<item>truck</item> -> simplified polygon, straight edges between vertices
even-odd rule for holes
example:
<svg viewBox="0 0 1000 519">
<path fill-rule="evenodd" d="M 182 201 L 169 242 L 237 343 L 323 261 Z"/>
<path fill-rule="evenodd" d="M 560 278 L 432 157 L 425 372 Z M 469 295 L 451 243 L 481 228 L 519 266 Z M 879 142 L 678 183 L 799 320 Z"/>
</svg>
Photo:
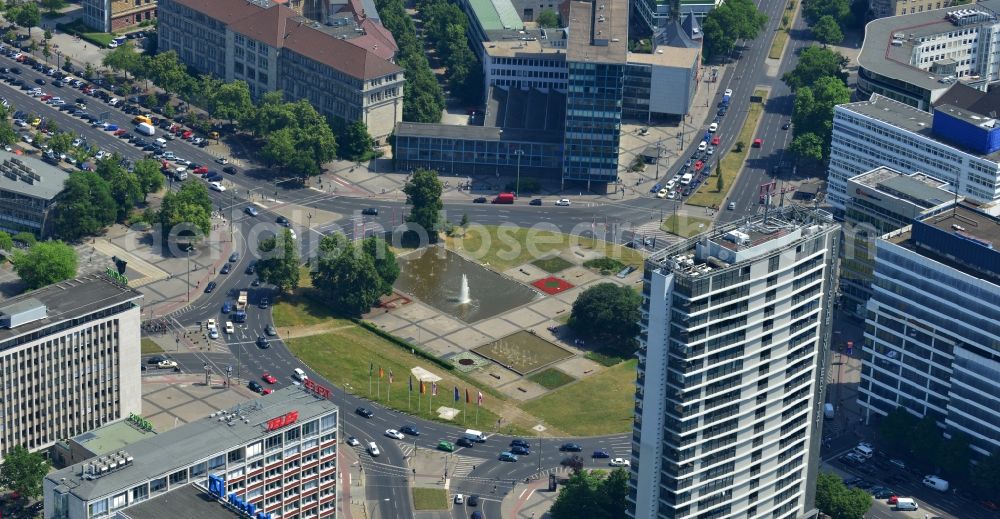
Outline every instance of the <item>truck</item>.
<svg viewBox="0 0 1000 519">
<path fill-rule="evenodd" d="M 237 311 L 245 311 L 248 303 L 248 292 L 244 290 L 245 291 L 240 291 L 237 301 L 237 305 L 236 307 Z"/>
<path fill-rule="evenodd" d="M 493 199 L 492 204 L 514 204 L 515 198 L 514 193 L 500 193 Z"/>
<path fill-rule="evenodd" d="M 942 492 L 947 492 L 949 488 L 949 482 L 939 477 L 932 475 L 928 475 L 923 478 L 923 483 L 924 485 L 939 491 Z"/>
<path fill-rule="evenodd" d="M 486 441 L 486 438 L 483 432 L 476 430 L 471 429 L 467 429 L 464 433 L 465 438 L 475 442 L 482 443 Z"/>
<path fill-rule="evenodd" d="M 155 128 L 149 123 L 145 122 L 141 122 L 136 125 L 135 131 L 140 134 L 148 136 L 153 136 L 155 133 Z"/>
</svg>

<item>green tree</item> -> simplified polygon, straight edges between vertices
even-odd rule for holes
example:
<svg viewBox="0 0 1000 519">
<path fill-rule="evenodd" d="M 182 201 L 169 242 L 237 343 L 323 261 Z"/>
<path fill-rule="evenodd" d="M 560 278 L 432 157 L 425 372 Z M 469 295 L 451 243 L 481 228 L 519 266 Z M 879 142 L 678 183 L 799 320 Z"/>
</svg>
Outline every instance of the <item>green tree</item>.
<svg viewBox="0 0 1000 519">
<path fill-rule="evenodd" d="M 4 231 L 0 231 L 0 250 L 9 252 L 13 250 L 14 245 L 13 240 L 10 234 Z"/>
<path fill-rule="evenodd" d="M 127 79 L 129 71 L 134 71 L 137 67 L 141 60 L 140 55 L 136 51 L 133 42 L 127 42 L 105 54 L 102 60 L 103 65 L 110 68 L 115 71 L 124 71 Z"/>
<path fill-rule="evenodd" d="M 75 277 L 77 269 L 77 258 L 75 250 L 70 246 L 60 241 L 48 241 L 35 243 L 26 251 L 16 251 L 13 258 L 13 266 L 18 275 L 27 285 L 29 289 L 35 289 Z"/>
<path fill-rule="evenodd" d="M 835 20 L 838 24 L 845 25 L 850 22 L 851 14 L 851 9 L 850 0 L 804 0 L 802 6 L 802 13 L 809 22 L 814 24 L 824 16 L 829 16 Z"/>
<path fill-rule="evenodd" d="M 381 295 L 388 295 L 392 293 L 392 288 L 394 283 L 398 277 L 400 269 L 395 256 L 386 241 L 380 238 L 372 236 L 364 239 L 361 245 L 361 249 L 366 255 L 370 257 L 380 280 L 379 290 Z"/>
<path fill-rule="evenodd" d="M 324 236 L 319 245 L 319 251 L 315 268 L 311 273 L 312 285 L 318 289 L 329 306 L 337 311 L 349 316 L 359 316 L 372 308 L 382 294 L 381 287 L 382 281 L 370 256 L 356 249 L 353 243 L 340 233 Z"/>
<path fill-rule="evenodd" d="M 824 15 L 810 28 L 816 40 L 825 45 L 836 45 L 841 43 L 844 39 L 844 35 L 837 21 L 831 15 Z"/>
<path fill-rule="evenodd" d="M 84 236 L 97 234 L 101 230 L 115 221 L 117 206 L 107 183 L 97 175 L 80 173 L 70 175 L 66 181 L 63 191 L 58 195 L 53 217 L 53 234 L 63 240 L 74 241 Z"/>
<path fill-rule="evenodd" d="M 625 470 L 619 468 L 609 473 L 601 471 L 574 470 L 568 481 L 563 485 L 550 511 L 553 519 L 574 519 L 578 518 L 599 519 L 616 519 L 624 516 L 629 475 Z M 568 461 L 566 465 L 572 465 L 574 461 Z"/>
<path fill-rule="evenodd" d="M 50 46 L 48 41 L 47 40 L 43 42 L 42 51 L 42 55 L 46 62 L 47 63 L 52 54 L 51 51 Z"/>
<path fill-rule="evenodd" d="M 909 436 L 910 450 L 915 458 L 924 463 L 927 467 L 933 466 L 937 455 L 942 446 L 943 438 L 941 429 L 938 426 L 934 417 L 930 415 L 924 415 L 916 424 L 913 428 Z"/>
<path fill-rule="evenodd" d="M 65 70 L 71 70 L 72 66 L 72 60 L 70 56 L 64 54 L 63 59 L 63 65 L 62 65 Z"/>
<path fill-rule="evenodd" d="M 845 82 L 847 78 L 844 68 L 848 62 L 844 56 L 832 50 L 814 45 L 810 45 L 802 50 L 795 68 L 781 78 L 793 91 L 803 86 L 811 85 L 820 78 L 826 76 L 832 76 L 840 79 Z"/>
<path fill-rule="evenodd" d="M 279 237 L 274 237 L 263 240 L 259 246 L 260 251 L 266 255 L 257 262 L 257 269 L 258 277 L 263 281 L 274 285 L 284 292 L 296 289 L 299 283 L 299 260 L 297 243 L 289 230 L 285 229 L 280 236 L 280 248 L 278 245 Z"/>
<path fill-rule="evenodd" d="M 221 84 L 215 92 L 211 99 L 209 106 L 209 110 L 213 117 L 229 120 L 230 122 L 241 119 L 254 108 L 247 83 L 241 80 L 230 82 Z"/>
<path fill-rule="evenodd" d="M 554 28 L 559 26 L 559 19 L 557 13 L 551 9 L 544 9 L 539 12 L 536 22 L 540 28 Z"/>
<path fill-rule="evenodd" d="M 881 443 L 891 454 L 899 456 L 910 454 L 912 433 L 918 422 L 918 418 L 901 406 L 900 406 L 878 421 L 878 435 L 882 439 Z"/>
<path fill-rule="evenodd" d="M 819 77 L 811 86 L 800 87 L 795 93 L 792 119 L 794 124 L 796 138 L 802 137 L 807 134 L 815 134 L 821 143 L 821 158 L 827 158 L 829 154 L 833 123 L 833 112 L 836 105 L 850 102 L 851 91 L 839 78 L 828 76 Z M 804 157 L 815 157 L 814 140 L 800 142 L 795 148 L 797 156 Z"/>
<path fill-rule="evenodd" d="M 89 79 L 93 77 L 95 72 L 93 67 L 91 63 L 87 62 L 85 65 L 84 74 L 85 77 Z"/>
<path fill-rule="evenodd" d="M 115 153 L 113 156 L 102 159 L 96 165 L 96 173 L 107 182 L 116 203 L 116 220 L 122 222 L 127 218 L 133 208 L 143 199 L 144 195 L 139 179 L 134 172 L 129 172 L 119 164 L 121 157 Z"/>
<path fill-rule="evenodd" d="M 0 121 L 0 146 L 10 145 L 17 141 L 17 135 L 10 123 L 10 121 L 5 118 Z"/>
<path fill-rule="evenodd" d="M 43 36 L 44 40 L 49 41 L 52 39 L 53 35 L 52 31 L 48 28 L 44 30 Z"/>
<path fill-rule="evenodd" d="M 873 502 L 872 496 L 863 490 L 856 488 L 848 489 L 838 475 L 830 473 L 822 473 L 817 477 L 816 500 L 816 507 L 821 511 L 829 515 L 834 519 L 861 519 L 871 507 Z"/>
<path fill-rule="evenodd" d="M 716 167 L 716 178 L 717 176 L 716 185 L 716 191 L 721 193 L 724 189 L 724 180 L 721 167 L 721 160 Z"/>
<path fill-rule="evenodd" d="M 173 105 L 173 104 L 168 101 L 163 107 L 163 115 L 168 118 L 173 118 L 176 114 L 176 110 Z"/>
<path fill-rule="evenodd" d="M 939 447 L 933 453 L 933 464 L 953 480 L 966 481 L 970 473 L 970 462 L 972 455 L 970 447 L 970 438 L 964 433 L 957 431 L 951 431 L 951 438 L 941 440 Z"/>
<path fill-rule="evenodd" d="M 260 150 L 260 157 L 266 166 L 284 168 L 290 159 L 295 153 L 295 143 L 292 129 L 285 128 L 268 134 L 263 145 Z"/>
<path fill-rule="evenodd" d="M 67 132 L 59 132 L 51 137 L 48 144 L 54 152 L 59 154 L 66 153 L 71 148 L 74 137 L 73 135 Z"/>
<path fill-rule="evenodd" d="M 42 495 L 42 483 L 49 468 L 49 462 L 41 453 L 32 453 L 22 446 L 18 445 L 10 449 L 4 457 L 4 462 L 0 467 L 0 487 L 10 488 L 22 496 L 28 498 L 35 498 Z"/>
<path fill-rule="evenodd" d="M 41 15 L 37 3 L 33 2 L 29 2 L 19 6 L 13 18 L 16 24 L 20 26 L 28 29 L 28 36 L 31 37 L 31 29 L 40 23 Z"/>
<path fill-rule="evenodd" d="M 16 33 L 13 29 L 8 29 L 4 34 L 4 40 L 8 42 L 13 43 L 16 39 L 17 34 Z"/>
<path fill-rule="evenodd" d="M 160 170 L 160 165 L 156 160 L 150 159 L 139 159 L 134 166 L 134 173 L 138 179 L 143 196 L 144 201 L 148 194 L 158 192 L 163 186 L 165 182 L 164 177 Z"/>
<path fill-rule="evenodd" d="M 37 242 L 35 235 L 29 232 L 23 231 L 19 232 L 12 236 L 13 241 L 22 245 L 22 246 L 29 247 L 35 245 Z"/>
<path fill-rule="evenodd" d="M 823 142 L 821 138 L 814 133 L 804 133 L 795 137 L 789 146 L 788 151 L 797 158 L 818 161 L 823 160 Z"/>
<path fill-rule="evenodd" d="M 211 228 L 211 215 L 212 207 L 208 192 L 203 182 L 185 182 L 177 192 L 167 192 L 162 201 L 157 220 L 161 224 L 163 236 L 168 236 L 176 226 L 184 224 L 185 228 L 176 230 L 176 235 L 186 241 L 197 241 L 207 235 Z"/>
<path fill-rule="evenodd" d="M 970 485 L 977 490 L 996 499 L 1000 497 L 1000 449 L 992 451 L 992 455 L 979 459 L 976 465 L 971 468 L 971 476 L 969 480 Z"/>
<path fill-rule="evenodd" d="M 49 14 L 54 15 L 55 14 L 66 6 L 65 0 L 40 0 L 40 4 L 42 8 L 46 9 Z M 50 35 L 47 39 L 51 38 L 51 32 Z"/>
<path fill-rule="evenodd" d="M 350 160 L 363 160 L 371 154 L 373 142 L 364 123 L 359 120 L 346 125 L 338 140 L 339 145 L 338 149 L 341 157 Z"/>
<path fill-rule="evenodd" d="M 610 283 L 602 283 L 583 291 L 573 304 L 570 319 L 568 324 L 573 331 L 589 339 L 597 339 L 608 350 L 614 352 L 620 356 L 627 356 L 633 353 L 636 345 L 635 338 L 639 333 L 640 308 L 642 297 L 636 292 L 628 287 Z"/>
<path fill-rule="evenodd" d="M 767 16 L 760 12 L 751 0 L 729 0 L 709 12 L 703 23 L 703 32 L 705 41 L 703 47 L 706 61 L 723 55 L 731 51 L 736 40 L 741 39 L 749 40 L 755 39 L 761 30 L 766 26 Z"/>
<path fill-rule="evenodd" d="M 413 173 L 411 178 L 404 186 L 403 190 L 407 197 L 407 202 L 412 205 L 412 209 L 407 216 L 406 221 L 415 224 L 426 231 L 430 243 L 435 243 L 437 239 L 437 233 L 440 221 L 440 213 L 443 208 L 441 197 L 442 193 L 442 185 L 435 170 L 419 169 Z"/>
</svg>

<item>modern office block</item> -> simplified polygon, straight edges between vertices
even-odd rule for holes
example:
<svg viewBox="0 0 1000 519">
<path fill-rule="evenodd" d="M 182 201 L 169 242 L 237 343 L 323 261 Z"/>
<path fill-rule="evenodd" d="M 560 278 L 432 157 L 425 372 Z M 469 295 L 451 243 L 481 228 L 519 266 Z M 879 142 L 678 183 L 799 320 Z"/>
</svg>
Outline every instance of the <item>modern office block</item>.
<svg viewBox="0 0 1000 519">
<path fill-rule="evenodd" d="M 862 374 L 858 399 L 868 421 L 886 414 L 901 406 L 917 416 L 931 416 L 948 432 L 961 432 L 970 436 L 972 447 L 981 454 L 993 454 L 1000 446 L 1000 411 L 997 407 L 1000 389 L 1000 252 L 994 246 L 1000 242 L 1000 219 L 967 202 L 940 213 L 920 218 L 907 227 L 887 234 L 876 242 L 873 294 L 868 303 L 863 352 Z"/>
<path fill-rule="evenodd" d="M 102 275 L 92 275 L 58 283 L 5 300 L 0 305 L 0 403 L 0 457 L 17 445 L 33 451 L 49 447 L 59 440 L 75 436 L 141 411 L 140 364 L 140 293 L 112 282 Z"/>
<path fill-rule="evenodd" d="M 46 237 L 50 221 L 49 216 L 56 203 L 56 197 L 64 188 L 69 174 L 57 167 L 35 158 L 20 156 L 0 149 L 0 229 L 13 235 L 22 232 L 29 232 L 40 238 Z"/>
<path fill-rule="evenodd" d="M 145 22 L 152 22 L 156 20 L 157 0 L 82 0 L 81 4 L 83 16 L 83 22 L 90 27 L 100 32 L 108 32 L 119 31 L 133 27 Z"/>
<path fill-rule="evenodd" d="M 43 480 L 45 519 L 93 519 L 119 517 L 151 519 L 173 515 L 180 517 L 207 517 L 179 504 L 191 501 L 223 501 L 246 517 L 258 519 L 295 517 L 332 518 L 336 516 L 338 409 L 328 398 L 328 390 L 310 383 L 305 386 L 290 386 L 227 410 L 219 410 L 199 420 L 133 443 L 111 454 L 90 459 L 50 474 Z M 192 485 L 199 487 L 208 498 L 191 496 Z"/>
<path fill-rule="evenodd" d="M 835 279 L 840 229 L 828 212 L 786 207 L 688 239 L 651 256 L 645 267 L 630 488 L 628 505 L 631 518 L 689 519 L 762 517 L 784 519 L 815 517 L 814 486 L 817 471 Z"/>
<path fill-rule="evenodd" d="M 886 167 L 881 167 L 848 180 L 848 199 L 845 212 L 843 246 L 841 253 L 839 284 L 842 296 L 842 307 L 863 320 L 867 302 L 871 295 L 871 284 L 875 260 L 875 241 L 882 235 L 908 225 L 916 218 L 942 211 L 954 202 L 954 194 L 947 190 L 947 183 L 920 173 L 904 174 Z"/>
<path fill-rule="evenodd" d="M 938 104 L 931 114 L 876 94 L 870 100 L 835 106 L 829 166 L 827 199 L 838 215 L 842 215 L 848 200 L 847 184 L 849 179 L 882 166 L 890 167 L 903 173 L 921 172 L 949 184 L 948 189 L 967 199 L 979 202 L 989 202 L 1000 199 L 1000 127 L 995 117 L 949 104 Z"/>
</svg>

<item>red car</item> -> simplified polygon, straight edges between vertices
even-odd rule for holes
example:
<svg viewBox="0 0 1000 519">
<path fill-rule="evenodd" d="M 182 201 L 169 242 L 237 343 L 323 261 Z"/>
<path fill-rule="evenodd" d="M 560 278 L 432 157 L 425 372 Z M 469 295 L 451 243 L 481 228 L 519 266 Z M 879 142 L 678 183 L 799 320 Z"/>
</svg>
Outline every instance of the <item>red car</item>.
<svg viewBox="0 0 1000 519">
<path fill-rule="evenodd" d="M 186 130 L 181 134 L 181 138 L 186 140 L 192 137 L 193 136 L 193 132 Z"/>
<path fill-rule="evenodd" d="M 174 123 L 168 129 L 169 132 L 172 133 L 176 132 L 180 127 L 178 124 Z"/>
<path fill-rule="evenodd" d="M 266 372 L 262 375 L 262 379 L 266 382 L 270 384 L 275 384 L 278 380 L 272 375 L 268 372 Z"/>
<path fill-rule="evenodd" d="M 893 495 L 887 500 L 887 504 L 892 505 L 893 505 L 897 504 L 898 500 L 898 496 L 894 495 Z"/>
<path fill-rule="evenodd" d="M 50 100 L 54 96 L 46 94 L 39 97 L 40 101 L 44 102 Z"/>
<path fill-rule="evenodd" d="M 711 140 L 711 145 L 716 146 L 720 145 L 721 141 L 719 136 L 715 135 Z"/>
<path fill-rule="evenodd" d="M 261 392 L 262 395 L 268 395 L 272 393 L 273 391 L 272 389 L 268 388 L 263 388 Z"/>
<path fill-rule="evenodd" d="M 201 166 L 193 170 L 193 173 L 201 175 L 209 173 L 208 172 L 208 168 L 205 166 Z"/>
<path fill-rule="evenodd" d="M 699 172 L 703 169 L 704 165 L 704 164 L 701 160 L 697 160 L 694 165 L 694 171 Z"/>
<path fill-rule="evenodd" d="M 762 142 L 763 142 L 761 138 L 755 138 L 753 142 L 753 147 L 758 148 L 759 148 L 762 146 Z"/>
<path fill-rule="evenodd" d="M 119 129 L 112 134 L 115 136 L 121 137 L 127 133 L 127 130 L 123 129 Z"/>
</svg>

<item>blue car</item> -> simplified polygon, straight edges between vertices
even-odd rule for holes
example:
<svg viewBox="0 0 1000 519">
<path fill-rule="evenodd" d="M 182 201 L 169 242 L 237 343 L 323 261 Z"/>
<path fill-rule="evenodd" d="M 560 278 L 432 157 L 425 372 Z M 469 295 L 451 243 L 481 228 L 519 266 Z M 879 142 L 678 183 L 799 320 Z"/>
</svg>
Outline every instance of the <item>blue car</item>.
<svg viewBox="0 0 1000 519">
<path fill-rule="evenodd" d="M 105 128 L 106 131 L 113 132 L 118 130 L 119 128 L 117 125 L 113 124 L 108 124 Z"/>
<path fill-rule="evenodd" d="M 601 450 L 595 450 L 593 453 L 592 457 L 596 459 L 597 458 L 610 458 L 610 454 L 605 450 L 603 449 L 599 449 Z"/>
<path fill-rule="evenodd" d="M 656 193 L 661 190 L 663 186 L 661 184 L 657 183 L 650 191 L 650 193 Z"/>
<path fill-rule="evenodd" d="M 510 452 L 503 452 L 498 457 L 499 461 L 512 462 L 517 462 L 518 456 Z"/>
<path fill-rule="evenodd" d="M 231 301 L 227 301 L 223 304 L 222 309 L 221 308 L 222 313 L 226 314 L 230 313 L 233 309 L 233 305 Z"/>
</svg>

